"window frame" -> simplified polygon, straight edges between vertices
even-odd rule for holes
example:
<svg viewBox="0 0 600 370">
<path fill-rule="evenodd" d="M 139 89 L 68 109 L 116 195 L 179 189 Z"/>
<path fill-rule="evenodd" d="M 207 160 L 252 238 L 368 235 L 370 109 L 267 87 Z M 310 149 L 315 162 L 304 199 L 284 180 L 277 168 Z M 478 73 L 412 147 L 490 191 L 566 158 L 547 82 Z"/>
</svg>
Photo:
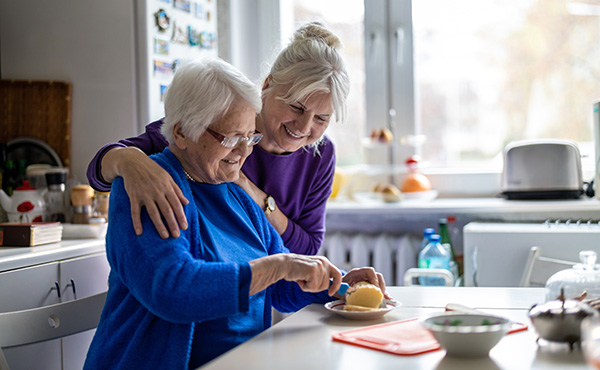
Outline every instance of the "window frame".
<svg viewBox="0 0 600 370">
<path fill-rule="evenodd" d="M 366 102 L 367 122 L 366 127 L 368 131 L 383 127 L 382 123 L 391 130 L 397 140 L 409 141 L 417 139 L 421 133 L 418 120 L 414 72 L 412 14 L 412 0 L 365 0 L 365 36 Z M 497 196 L 500 192 L 500 184 L 501 170 L 493 169 L 466 170 L 462 169 L 425 167 L 421 170 L 432 180 L 432 186 L 445 196 L 469 196 L 482 197 Z M 405 159 L 415 154 L 420 155 L 420 146 L 396 145 L 386 151 L 381 151 L 373 156 L 367 156 L 366 161 L 367 165 L 382 165 L 402 168 Z"/>
<path fill-rule="evenodd" d="M 365 14 L 365 53 L 366 135 L 373 129 L 387 127 L 392 131 L 397 142 L 418 138 L 421 133 L 418 115 L 418 104 L 414 73 L 412 18 L 412 0 L 364 0 Z M 230 36 L 230 54 L 228 59 L 254 80 L 259 77 L 265 61 L 272 59 L 275 46 L 285 44 L 283 29 L 290 26 L 284 22 L 286 12 L 290 11 L 288 0 L 219 0 L 219 4 L 226 7 L 229 13 L 226 17 L 230 24 L 225 31 L 219 26 L 220 36 Z M 421 170 L 430 178 L 433 187 L 439 191 L 442 197 L 494 197 L 500 194 L 502 168 L 487 167 L 475 169 L 444 167 L 425 167 Z M 372 153 L 365 153 L 365 166 L 372 168 L 377 166 L 394 175 L 401 174 L 404 160 L 414 154 L 421 154 L 419 146 L 397 145 L 388 150 L 377 150 Z M 590 169 L 584 168 L 584 179 L 590 178 Z M 397 62 L 402 56 L 402 63 Z"/>
</svg>

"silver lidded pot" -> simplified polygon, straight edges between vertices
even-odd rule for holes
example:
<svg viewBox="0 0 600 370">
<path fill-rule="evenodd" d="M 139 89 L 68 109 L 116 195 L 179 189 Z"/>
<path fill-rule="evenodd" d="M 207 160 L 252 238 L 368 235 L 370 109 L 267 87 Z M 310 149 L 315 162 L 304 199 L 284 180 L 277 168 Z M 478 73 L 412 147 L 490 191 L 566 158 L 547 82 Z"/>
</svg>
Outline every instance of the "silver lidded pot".
<svg viewBox="0 0 600 370">
<path fill-rule="evenodd" d="M 572 350 L 574 343 L 581 343 L 581 323 L 587 316 L 598 316 L 600 313 L 597 308 L 593 306 L 596 302 L 600 302 L 600 266 L 596 264 L 597 257 L 595 251 L 581 251 L 579 254 L 581 262 L 572 268 L 560 271 L 551 276 L 546 283 L 546 303 L 533 306 L 529 312 L 529 316 L 540 338 L 553 342 L 559 342 L 568 343 Z"/>
<path fill-rule="evenodd" d="M 581 339 L 581 323 L 583 319 L 589 316 L 598 316 L 599 312 L 589 305 L 578 300 L 570 299 L 566 299 L 561 295 L 558 299 L 547 302 L 543 304 L 533 306 L 529 312 L 529 316 L 533 324 L 538 335 L 538 345 L 540 338 L 553 342 L 558 342 L 567 343 L 572 350 L 575 343 L 580 343 Z"/>
</svg>

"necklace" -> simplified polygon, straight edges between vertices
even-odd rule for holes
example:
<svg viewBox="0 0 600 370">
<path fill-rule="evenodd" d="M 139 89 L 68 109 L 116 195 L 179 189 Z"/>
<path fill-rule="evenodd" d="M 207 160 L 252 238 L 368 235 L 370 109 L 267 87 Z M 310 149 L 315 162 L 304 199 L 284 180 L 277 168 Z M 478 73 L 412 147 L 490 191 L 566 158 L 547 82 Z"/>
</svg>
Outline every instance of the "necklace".
<svg viewBox="0 0 600 370">
<path fill-rule="evenodd" d="M 189 180 L 193 182 L 198 182 L 193 178 L 192 178 L 190 174 L 184 169 L 183 170 L 183 171 L 185 175 L 185 177 Z"/>
</svg>

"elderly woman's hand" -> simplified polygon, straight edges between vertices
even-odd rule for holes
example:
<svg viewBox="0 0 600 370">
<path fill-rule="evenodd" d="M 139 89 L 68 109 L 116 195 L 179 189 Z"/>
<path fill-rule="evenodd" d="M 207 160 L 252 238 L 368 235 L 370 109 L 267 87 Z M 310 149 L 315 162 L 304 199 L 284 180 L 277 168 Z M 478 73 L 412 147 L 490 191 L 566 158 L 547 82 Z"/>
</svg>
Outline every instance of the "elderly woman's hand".
<svg viewBox="0 0 600 370">
<path fill-rule="evenodd" d="M 140 215 L 142 207 L 146 207 L 148 213 L 161 238 L 165 239 L 169 237 L 169 232 L 175 238 L 180 235 L 180 228 L 184 230 L 189 226 L 182 206 L 189 203 L 176 183 L 166 171 L 137 148 L 128 147 L 128 148 L 114 148 L 106 154 L 103 164 L 111 163 L 115 168 L 113 172 L 123 177 L 125 189 L 130 199 L 132 220 L 135 232 L 139 236 L 143 232 Z M 165 219 L 169 229 L 168 231 L 161 216 Z"/>
<path fill-rule="evenodd" d="M 330 296 L 333 296 L 339 288 L 342 280 L 342 273 L 328 259 L 322 256 L 309 256 L 290 253 L 278 254 L 250 261 L 250 265 L 252 270 L 252 277 L 250 289 L 251 295 L 261 291 L 276 282 L 282 279 L 296 282 L 303 291 L 312 292 L 320 292 L 327 289 Z"/>
<path fill-rule="evenodd" d="M 363 267 L 361 268 L 355 268 L 351 270 L 344 276 L 342 280 L 352 286 L 354 284 L 362 281 L 366 281 L 374 285 L 378 286 L 384 295 L 387 300 L 393 298 L 387 294 L 386 289 L 385 281 L 383 275 L 371 267 Z"/>
</svg>

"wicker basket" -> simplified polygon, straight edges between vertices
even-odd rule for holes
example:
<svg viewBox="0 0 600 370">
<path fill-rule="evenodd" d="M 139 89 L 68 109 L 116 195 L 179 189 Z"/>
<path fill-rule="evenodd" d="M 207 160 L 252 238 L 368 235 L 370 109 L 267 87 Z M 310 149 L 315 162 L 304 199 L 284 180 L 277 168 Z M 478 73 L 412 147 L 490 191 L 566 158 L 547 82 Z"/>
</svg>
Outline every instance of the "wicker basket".
<svg viewBox="0 0 600 370">
<path fill-rule="evenodd" d="M 32 137 L 43 141 L 56 151 L 66 168 L 70 166 L 71 88 L 71 84 L 64 82 L 44 81 L 0 80 L 0 141 L 6 142 L 21 137 Z"/>
</svg>

